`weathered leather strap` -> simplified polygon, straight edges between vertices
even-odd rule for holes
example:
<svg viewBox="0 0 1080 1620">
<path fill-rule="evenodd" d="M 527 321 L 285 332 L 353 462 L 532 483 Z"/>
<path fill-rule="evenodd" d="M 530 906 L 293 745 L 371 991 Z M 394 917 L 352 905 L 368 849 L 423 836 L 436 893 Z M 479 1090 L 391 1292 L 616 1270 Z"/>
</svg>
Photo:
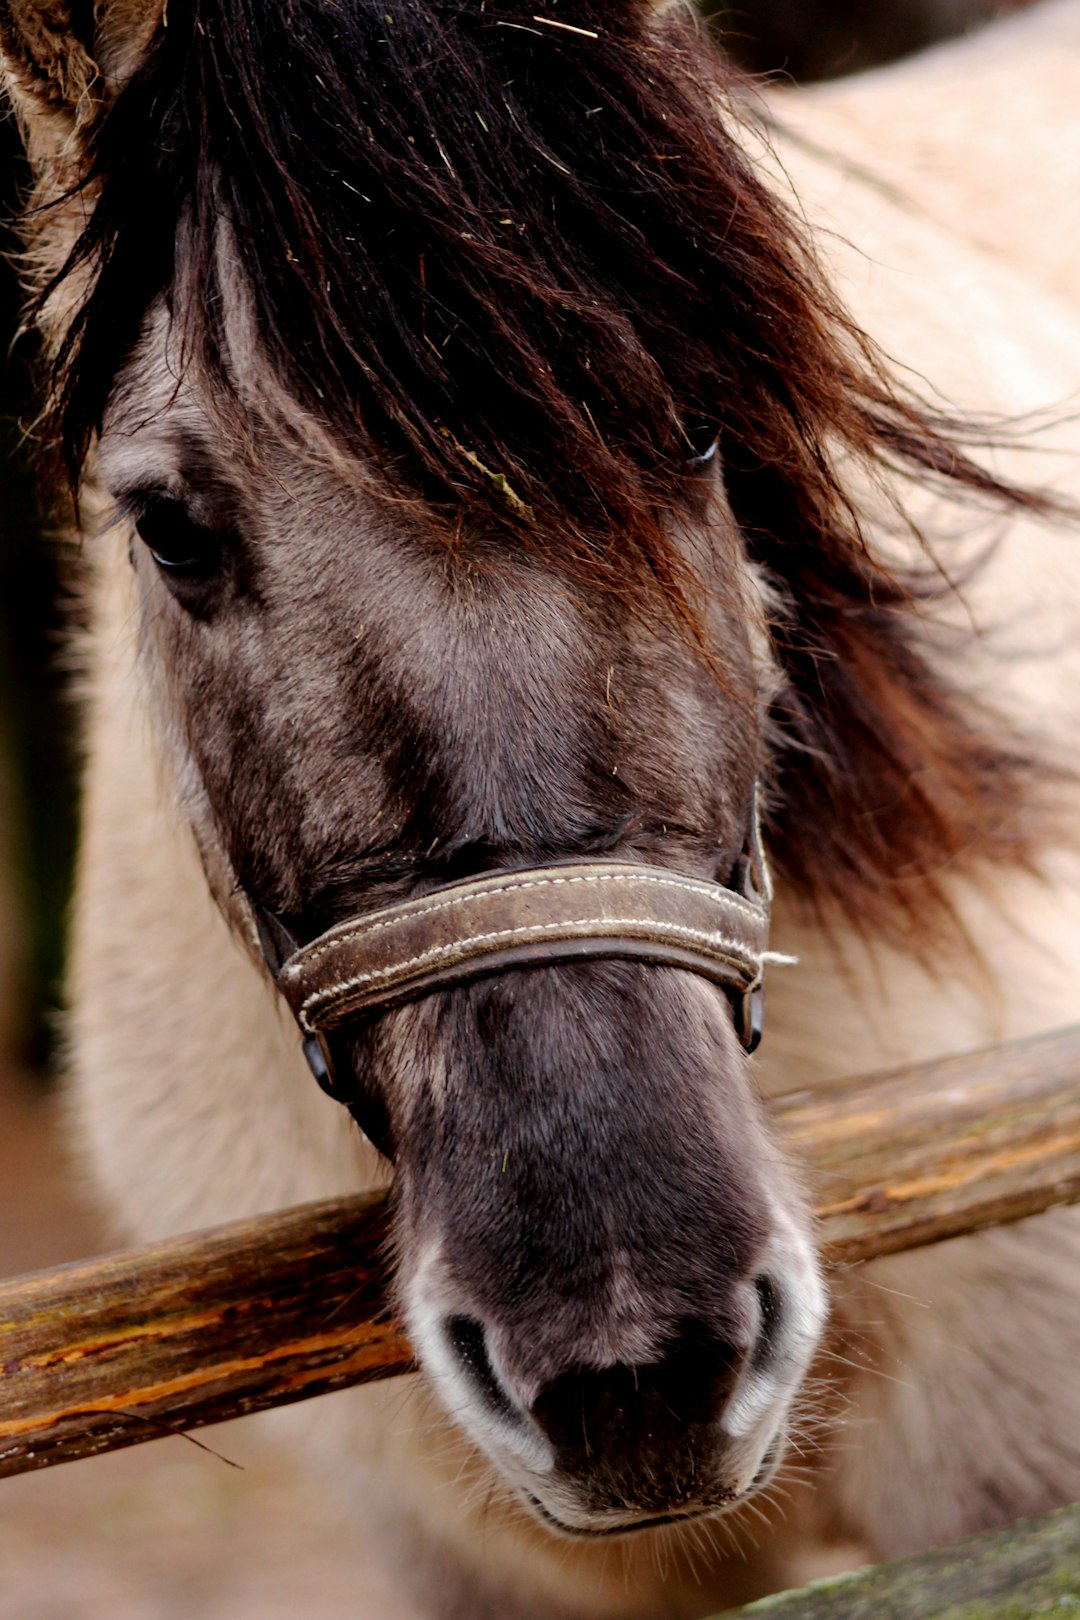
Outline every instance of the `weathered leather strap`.
<svg viewBox="0 0 1080 1620">
<path fill-rule="evenodd" d="M 767 901 L 657 867 L 609 862 L 569 865 L 487 876 L 442 888 L 433 894 L 344 922 L 290 956 L 281 965 L 276 980 L 306 1036 L 322 1035 L 361 1013 L 411 1000 L 434 990 L 508 968 L 601 957 L 634 959 L 689 969 L 746 998 L 762 984 L 768 929 Z"/>
</svg>

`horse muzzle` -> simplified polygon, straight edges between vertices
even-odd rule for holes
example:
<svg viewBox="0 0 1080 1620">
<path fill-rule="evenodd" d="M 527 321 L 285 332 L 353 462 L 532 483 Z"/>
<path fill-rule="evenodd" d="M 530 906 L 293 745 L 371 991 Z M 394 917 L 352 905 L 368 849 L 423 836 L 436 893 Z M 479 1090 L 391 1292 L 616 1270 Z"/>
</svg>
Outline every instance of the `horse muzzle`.
<svg viewBox="0 0 1080 1620">
<path fill-rule="evenodd" d="M 817 1344 L 825 1313 L 824 1292 L 811 1257 L 808 1269 L 737 1286 L 744 1308 L 744 1332 L 723 1338 L 695 1319 L 683 1319 L 645 1361 L 572 1366 L 536 1387 L 513 1374 L 509 1358 L 499 1354 L 499 1335 L 471 1316 L 446 1316 L 433 1306 L 423 1280 L 410 1290 L 409 1323 L 421 1357 L 444 1402 L 518 1490 L 531 1511 L 553 1530 L 574 1537 L 610 1537 L 730 1511 L 768 1484 L 784 1452 L 788 1414 Z"/>
<path fill-rule="evenodd" d="M 659 867 L 610 860 L 486 874 L 341 923 L 300 946 L 274 917 L 254 907 L 266 960 L 301 1029 L 309 1062 L 324 1089 L 347 1106 L 376 1146 L 399 1165 L 399 1231 L 419 1211 L 404 1247 L 427 1254 L 403 1278 L 405 1313 L 420 1361 L 447 1405 L 546 1522 L 569 1534 L 611 1534 L 722 1510 L 757 1488 L 820 1333 L 825 1305 L 815 1256 L 805 1230 L 767 1186 L 773 1166 L 738 1049 L 758 1044 L 771 893 L 753 805 L 744 853 L 731 888 Z M 453 1093 L 426 1098 L 426 1127 L 404 1106 L 390 1065 L 358 1062 L 349 1046 L 359 1030 L 413 1003 L 414 1052 L 464 1053 Z M 685 1174 L 668 1180 L 662 1215 L 643 1198 L 627 1217 L 636 1237 L 619 1230 L 622 1175 L 669 1156 L 676 1131 Z M 502 1145 L 520 1132 L 533 1143 L 559 1136 L 586 1146 L 583 1152 L 510 1169 Z M 668 977 L 601 971 L 615 961 L 686 970 L 724 992 L 732 1020 L 723 1019 L 723 1000 Z M 607 1049 L 589 1074 L 567 1065 L 575 1030 L 589 1029 L 594 1049 L 599 1008 L 605 1008 Z M 635 1131 L 617 1144 L 604 1125 L 636 1090 L 641 1101 Z M 500 1314 L 500 1280 L 513 1276 L 524 1297 L 516 1316 Z M 753 1151 L 746 1165 L 731 1148 L 737 1124 Z M 380 1025 L 391 1047 L 409 1039 L 402 1025 Z M 438 1138 L 448 1151 L 417 1185 Z M 542 1053 L 547 1030 L 561 1022 L 563 1036 Z M 597 1194 L 595 1167 L 604 1162 L 608 1188 Z"/>
</svg>

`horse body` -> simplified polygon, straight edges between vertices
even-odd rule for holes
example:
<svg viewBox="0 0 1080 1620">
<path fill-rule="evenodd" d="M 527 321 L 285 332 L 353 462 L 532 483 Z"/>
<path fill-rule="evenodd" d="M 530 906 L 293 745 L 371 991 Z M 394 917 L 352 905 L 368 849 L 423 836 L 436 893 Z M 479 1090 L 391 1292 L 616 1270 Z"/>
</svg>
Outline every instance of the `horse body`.
<svg viewBox="0 0 1080 1620">
<path fill-rule="evenodd" d="M 778 116 L 793 144 L 781 147 L 786 172 L 853 307 L 887 350 L 950 398 L 1038 423 L 1050 402 L 1076 397 L 1076 210 L 1066 203 L 1077 153 L 1075 97 L 1080 10 L 1066 0 L 881 72 L 841 84 L 779 97 Z M 833 1476 L 841 1519 L 890 1557 L 1008 1519 L 1018 1501 L 1041 1501 L 1039 1483 L 1076 1466 L 1072 1442 L 1059 1446 L 1043 1416 L 1063 1397 L 1062 1436 L 1076 1430 L 1076 1380 L 1055 1349 L 1057 1312 L 1075 1310 L 1078 1231 L 1073 1211 L 864 1267 L 869 1289 L 835 1301 L 837 1329 L 854 1309 L 855 1337 L 871 1365 L 856 1378 L 858 1411 L 877 1428 L 870 1447 L 857 1446 Z M 800 926 L 777 934 L 815 973 L 779 976 L 771 990 L 769 1046 L 759 1065 L 763 1085 L 782 1089 L 794 1063 L 812 1063 L 819 1080 L 978 1047 L 1067 1021 L 1075 1015 L 1080 876 L 1071 848 L 1046 848 L 1040 879 L 1005 868 L 982 893 L 957 885 L 987 976 L 924 970 L 912 958 L 849 941 L 838 951 Z M 982 636 L 968 676 L 1044 743 L 1055 735 L 1066 759 L 1080 722 L 1076 683 L 1077 571 L 1070 545 L 1056 532 L 1023 522 L 1004 533 L 992 562 L 961 596 Z M 1073 488 L 1074 427 L 1061 423 L 1021 474 Z"/>
<path fill-rule="evenodd" d="M 403 1572 L 395 1616 L 692 1616 L 798 1578 L 812 1550 L 837 1539 L 884 1557 L 1080 1495 L 1080 1397 L 1072 1367 L 1080 1310 L 1075 1283 L 1080 1227 L 1067 1213 L 874 1264 L 833 1282 L 833 1319 L 802 1431 L 814 1452 L 813 1480 L 791 1469 L 786 1516 L 772 1505 L 757 1553 L 730 1556 L 723 1536 L 676 1524 L 617 1542 L 570 1542 L 547 1531 L 499 1483 L 463 1398 L 467 1439 L 423 1381 L 357 1390 L 275 1416 L 278 1425 L 322 1456 L 336 1496 L 354 1501 L 375 1555 Z M 148 619 L 123 544 L 95 546 L 88 658 L 87 780 L 72 969 L 72 1126 L 124 1231 L 149 1238 L 374 1185 L 389 1173 L 344 1112 L 315 1089 L 274 987 L 259 970 L 229 892 L 237 864 L 205 828 L 208 757 L 192 768 L 193 721 L 178 716 L 153 649 L 170 624 L 163 607 Z M 779 98 L 777 186 L 791 185 L 812 222 L 829 222 L 822 249 L 860 322 L 893 354 L 965 408 L 1036 413 L 1069 397 L 1080 374 L 1080 327 L 1062 254 L 1039 258 L 1034 236 L 993 259 L 982 250 L 989 211 L 971 231 L 946 231 L 906 193 L 924 195 L 919 146 L 906 173 L 888 142 L 888 187 L 873 186 L 861 171 L 886 162 L 886 128 L 854 170 L 829 156 L 836 130 L 858 129 L 868 142 L 883 81 L 913 100 L 956 62 L 954 119 L 962 117 L 966 62 L 995 51 L 990 37 L 826 93 Z M 773 943 L 800 964 L 771 974 L 767 1036 L 754 1075 L 766 1095 L 1046 1029 L 1075 1017 L 1080 945 L 1080 864 L 1066 837 L 1045 833 L 1033 869 L 1025 844 L 941 880 L 978 957 L 954 943 L 943 955 L 832 916 L 826 925 L 779 884 Z M 443 732 L 471 735 L 462 692 L 511 691 L 507 737 L 484 709 L 488 751 L 470 763 L 471 791 L 513 818 L 513 776 L 545 742 L 543 708 L 569 689 L 560 735 L 572 733 L 575 709 L 625 704 L 640 737 L 685 728 L 674 769 L 693 780 L 695 743 L 730 756 L 731 737 L 715 732 L 688 664 L 632 628 L 624 640 L 591 623 L 599 673 L 579 663 L 580 622 L 560 586 L 511 568 L 474 607 L 451 595 L 425 613 L 426 565 L 410 582 L 409 607 L 380 610 L 380 574 L 414 566 L 392 533 L 372 542 L 364 622 L 336 627 L 335 642 L 401 628 L 394 688 L 430 678 Z M 1001 516 L 993 554 L 945 611 L 935 657 L 963 656 L 959 682 L 1019 728 L 1032 750 L 1066 764 L 1080 734 L 1080 559 L 1074 541 L 1035 516 Z M 733 1081 L 718 1096 L 752 1168 L 733 1165 L 725 1221 L 790 1282 L 793 1311 L 816 1333 L 813 1269 L 800 1247 L 801 1198 L 785 1172 L 759 1184 L 754 1107 Z M 1069 491 L 1080 432 L 1063 423 L 1025 455 L 998 447 L 995 464 L 1025 482 Z M 627 1300 L 646 1286 L 666 1310 L 665 1284 L 645 1267 L 604 1318 L 608 1360 L 650 1360 L 656 1351 Z M 696 982 L 674 994 L 668 1031 L 702 1031 L 723 1071 L 731 1050 Z M 739 575 L 749 630 L 744 656 L 757 667 L 773 605 L 769 582 L 752 570 Z M 1077 6 L 1064 1 L 1006 29 L 1032 46 L 1076 25 Z M 858 485 L 890 558 L 914 547 L 877 491 Z M 905 505 L 931 534 L 957 523 L 945 491 L 905 495 Z M 145 422 L 186 407 L 178 389 L 156 382 L 148 364 L 138 379 Z M 447 1062 L 426 1013 L 410 1012 L 412 1064 Z M 115 489 L 128 440 L 105 426 L 100 472 Z M 439 669 L 474 661 L 467 686 L 439 692 Z M 266 827 L 285 819 L 272 777 L 260 784 Z M 660 1179 L 691 1247 L 700 1242 L 687 1205 Z M 293 728 L 309 727 L 320 705 L 297 685 Z M 636 995 L 630 975 L 598 980 L 590 993 Z M 615 768 L 646 778 L 650 759 L 628 747 Z M 898 876 L 917 919 L 926 876 Z M 737 813 L 723 801 L 711 813 L 730 844 Z M 397 1057 L 396 1084 L 418 1095 L 425 1084 Z M 594 1196 L 574 1166 L 562 1169 L 583 1208 Z M 737 1309 L 741 1270 L 709 1317 Z M 569 1100 L 563 1119 L 606 1152 Z M 525 1379 L 504 1351 L 497 1365 L 508 1388 Z M 648 790 L 661 803 L 675 794 L 663 772 Z M 651 858 L 689 862 L 656 840 Z M 725 781 L 746 767 L 726 755 Z M 638 1002 L 642 1042 L 654 1038 Z"/>
<path fill-rule="evenodd" d="M 899 209 L 938 227 L 951 242 L 975 248 L 982 259 L 1014 268 L 1035 284 L 1075 304 L 1078 296 L 1074 215 L 1064 205 L 1048 230 L 1046 208 L 1074 194 L 1079 178 L 1074 112 L 1080 87 L 1080 18 L 1071 0 L 1049 0 L 1033 14 L 1016 15 L 981 32 L 869 75 L 779 95 L 781 115 L 797 144 L 804 133 L 819 155 L 830 152 L 873 189 L 888 192 Z"/>
</svg>

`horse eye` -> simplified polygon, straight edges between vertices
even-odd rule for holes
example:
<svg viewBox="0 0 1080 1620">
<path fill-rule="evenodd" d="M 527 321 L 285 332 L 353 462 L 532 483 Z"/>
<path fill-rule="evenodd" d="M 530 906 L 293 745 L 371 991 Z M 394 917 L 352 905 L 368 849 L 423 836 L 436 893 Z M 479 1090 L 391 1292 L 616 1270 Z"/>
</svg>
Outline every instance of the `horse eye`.
<svg viewBox="0 0 1080 1620">
<path fill-rule="evenodd" d="M 135 524 L 136 530 L 158 567 L 168 575 L 186 579 L 207 579 L 219 569 L 222 551 L 220 537 L 211 530 L 198 524 L 190 518 L 181 502 L 165 497 L 160 497 L 149 502 Z"/>
<path fill-rule="evenodd" d="M 709 465 L 715 457 L 719 444 L 719 431 L 716 423 L 697 418 L 689 418 L 684 424 L 684 430 L 688 444 L 693 453 L 687 458 L 689 467 L 696 469 Z"/>
</svg>

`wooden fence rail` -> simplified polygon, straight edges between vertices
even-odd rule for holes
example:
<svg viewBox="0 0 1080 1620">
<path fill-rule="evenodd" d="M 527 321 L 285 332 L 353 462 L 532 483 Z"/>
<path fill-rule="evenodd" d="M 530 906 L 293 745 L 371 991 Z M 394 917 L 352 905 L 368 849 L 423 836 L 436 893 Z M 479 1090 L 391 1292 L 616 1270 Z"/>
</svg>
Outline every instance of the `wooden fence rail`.
<svg viewBox="0 0 1080 1620">
<path fill-rule="evenodd" d="M 887 1564 L 820 1581 L 799 1591 L 775 1595 L 714 1618 L 718 1620 L 1035 1620 L 1040 1617 L 1074 1620 L 1080 1609 L 1080 1507 L 1073 1506 L 1036 1520 L 1022 1521 L 949 1546 Z"/>
<path fill-rule="evenodd" d="M 411 1350 L 389 1307 L 384 1254 L 389 1219 L 382 1196 L 315 1204 L 0 1284 L 0 1477 L 112 1449 L 409 1370 Z M 833 1263 L 852 1263 L 1080 1200 L 1080 1028 L 1079 1024 L 1057 1033 L 895 1074 L 856 1079 L 780 1098 L 771 1104 L 784 1144 L 805 1169 L 817 1209 L 823 1253 Z"/>
</svg>

